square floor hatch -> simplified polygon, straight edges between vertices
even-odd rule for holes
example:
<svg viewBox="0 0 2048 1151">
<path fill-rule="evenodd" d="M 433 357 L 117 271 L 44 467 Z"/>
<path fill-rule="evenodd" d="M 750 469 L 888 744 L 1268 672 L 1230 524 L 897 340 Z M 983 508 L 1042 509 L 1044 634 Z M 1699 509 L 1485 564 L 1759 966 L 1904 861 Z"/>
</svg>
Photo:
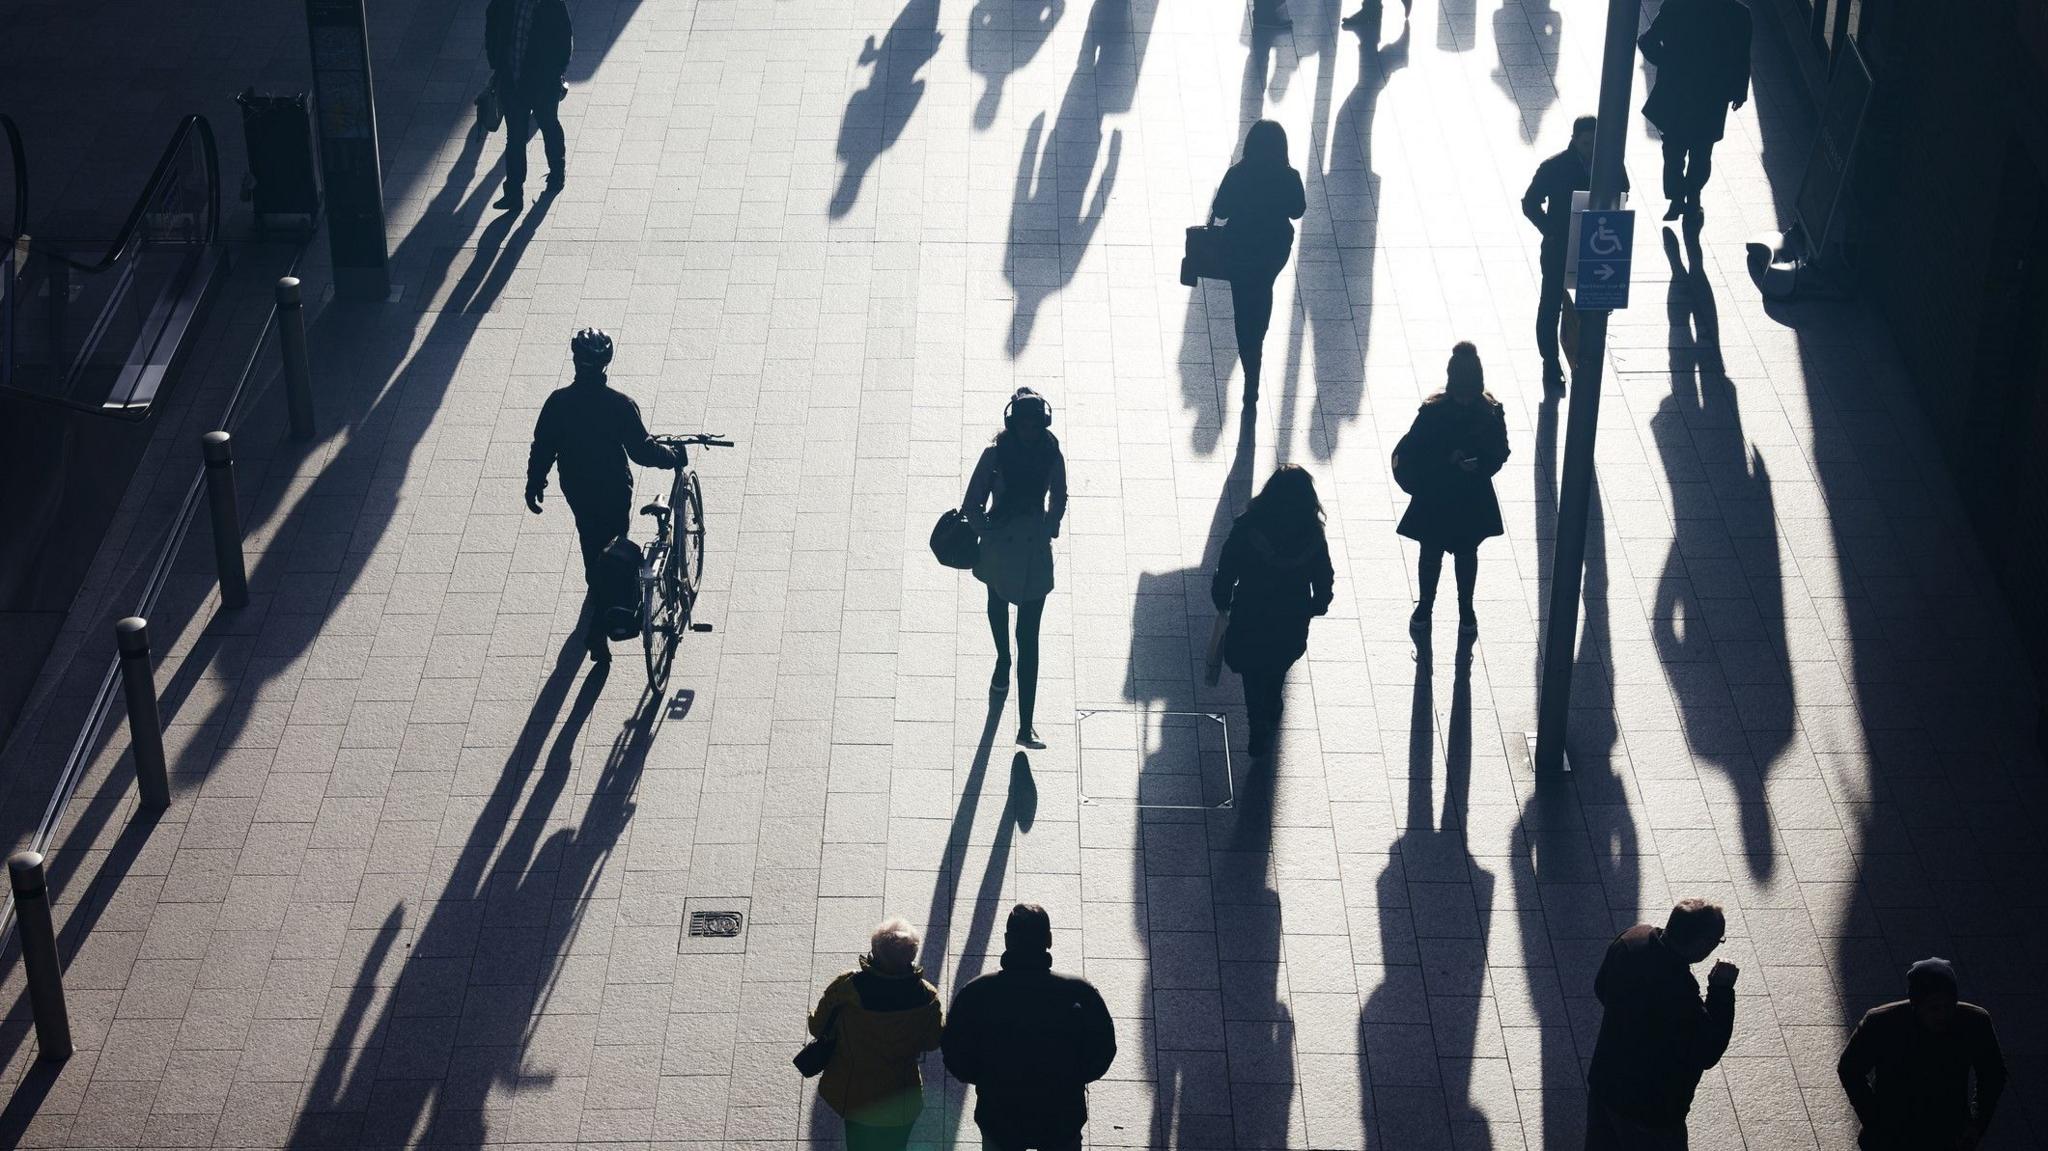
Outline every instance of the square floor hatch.
<svg viewBox="0 0 2048 1151">
<path fill-rule="evenodd" d="M 1123 708 L 1077 708 L 1081 798 L 1084 804 L 1194 810 L 1229 809 L 1235 805 L 1227 719 L 1222 713 Z"/>
</svg>

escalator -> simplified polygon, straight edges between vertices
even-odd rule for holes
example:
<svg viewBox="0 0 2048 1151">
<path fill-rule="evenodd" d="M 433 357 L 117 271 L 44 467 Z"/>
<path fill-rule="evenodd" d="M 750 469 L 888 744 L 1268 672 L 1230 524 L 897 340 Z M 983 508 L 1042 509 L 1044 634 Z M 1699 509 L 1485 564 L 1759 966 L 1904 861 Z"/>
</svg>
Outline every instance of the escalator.
<svg viewBox="0 0 2048 1151">
<path fill-rule="evenodd" d="M 124 219 L 96 236 L 51 236 L 38 229 L 30 209 L 47 214 L 51 206 L 32 202 L 32 153 L 15 122 L 0 114 L 0 196 L 12 196 L 0 208 L 0 414 L 0 635 L 0 741 L 10 735 L 14 714 L 81 586 L 173 390 L 181 357 L 194 342 L 208 301 L 225 276 L 227 248 L 219 242 L 220 203 L 217 153 L 210 125 L 196 114 L 180 120 Z"/>
</svg>

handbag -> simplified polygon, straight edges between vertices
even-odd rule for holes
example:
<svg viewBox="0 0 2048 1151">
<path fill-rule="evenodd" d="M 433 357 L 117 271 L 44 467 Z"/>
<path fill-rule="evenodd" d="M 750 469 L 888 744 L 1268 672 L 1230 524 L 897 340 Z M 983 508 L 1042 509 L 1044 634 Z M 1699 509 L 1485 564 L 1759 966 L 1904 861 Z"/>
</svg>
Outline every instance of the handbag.
<svg viewBox="0 0 2048 1151">
<path fill-rule="evenodd" d="M 495 76 L 475 98 L 476 126 L 480 134 L 489 134 L 496 131 L 502 125 L 503 113 L 497 90 Z"/>
<path fill-rule="evenodd" d="M 1214 687 L 1219 684 L 1223 667 L 1225 638 L 1228 628 L 1229 612 L 1219 612 L 1216 616 L 1207 650 L 1204 677 L 1204 681 L 1207 686 Z"/>
<path fill-rule="evenodd" d="M 1186 287 L 1194 287 L 1200 278 L 1227 280 L 1231 278 L 1233 264 L 1230 240 L 1224 228 L 1213 224 L 1187 227 L 1184 258 L 1181 263 L 1180 282 Z"/>
<path fill-rule="evenodd" d="M 829 1065 L 839 1038 L 835 1026 L 839 1008 L 835 1007 L 827 1022 L 826 1033 L 806 1044 L 792 1059 L 792 1063 L 803 1078 L 810 1078 L 818 1075 Z"/>
<path fill-rule="evenodd" d="M 942 565 L 959 570 L 972 570 L 981 556 L 979 539 L 972 525 L 958 509 L 952 509 L 941 514 L 930 533 L 929 546 L 934 556 Z"/>
<path fill-rule="evenodd" d="M 1420 495 L 1425 482 L 1416 454 L 1415 436 L 1412 429 L 1397 442 L 1392 454 L 1391 469 L 1395 481 L 1402 491 L 1412 496 Z"/>
</svg>

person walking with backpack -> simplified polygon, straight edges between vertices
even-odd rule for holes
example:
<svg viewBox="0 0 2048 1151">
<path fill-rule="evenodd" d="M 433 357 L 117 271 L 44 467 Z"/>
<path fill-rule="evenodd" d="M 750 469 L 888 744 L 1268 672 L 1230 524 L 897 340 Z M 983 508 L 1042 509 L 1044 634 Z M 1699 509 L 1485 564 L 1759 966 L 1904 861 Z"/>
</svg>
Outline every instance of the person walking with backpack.
<svg viewBox="0 0 2048 1151">
<path fill-rule="evenodd" d="M 523 204 L 523 185 L 527 170 L 526 149 L 529 128 L 537 121 L 549 169 L 547 187 L 558 191 L 565 179 L 566 153 L 565 136 L 559 117 L 559 104 L 567 93 L 562 80 L 572 53 L 572 30 L 565 0 L 490 0 L 485 13 L 485 48 L 503 116 L 506 139 L 503 192 L 493 206 L 501 210 L 518 210 Z"/>
<path fill-rule="evenodd" d="M 914 962 L 921 939 L 906 919 L 884 919 L 872 933 L 869 954 L 862 956 L 856 969 L 839 975 L 827 987 L 807 1020 L 810 1035 L 833 1044 L 819 1083 L 819 1097 L 843 1119 L 847 1151 L 903 1151 L 924 1105 L 919 1056 L 938 1048 L 942 1032 L 942 1012 L 937 991 Z"/>
<path fill-rule="evenodd" d="M 601 561 L 606 546 L 628 533 L 633 487 L 628 459 L 643 466 L 674 469 L 686 462 L 681 451 L 651 440 L 634 399 L 609 387 L 605 370 L 614 355 L 614 342 L 604 331 L 586 328 L 578 331 L 571 341 L 574 381 L 550 394 L 539 413 L 529 454 L 525 502 L 532 513 L 541 515 L 549 470 L 558 469 L 563 493 L 574 516 L 588 590 L 586 644 L 592 662 L 608 665 L 610 656 L 601 585 Z"/>
<path fill-rule="evenodd" d="M 1427 640 L 1445 552 L 1453 556 L 1460 616 L 1459 635 L 1468 639 L 1478 633 L 1475 607 L 1477 548 L 1483 540 L 1505 533 L 1492 479 L 1510 455 L 1503 406 L 1485 390 L 1482 366 L 1473 343 L 1455 344 L 1447 368 L 1447 388 L 1427 399 L 1394 451 L 1393 468 L 1397 483 L 1413 498 L 1396 531 L 1421 545 L 1418 569 L 1419 596 L 1409 627 L 1419 642 Z"/>
<path fill-rule="evenodd" d="M 1230 279 L 1236 340 L 1245 375 L 1245 402 L 1255 402 L 1260 386 L 1264 339 L 1269 328 L 1274 302 L 1274 286 L 1289 257 L 1294 237 L 1292 220 L 1301 219 L 1307 207 L 1301 173 L 1290 165 L 1285 129 L 1273 120 L 1259 120 L 1248 131 L 1239 161 L 1228 169 L 1212 201 L 1210 220 L 1222 219 L 1233 266 Z"/>
<path fill-rule="evenodd" d="M 1078 1151 L 1087 1119 L 1086 1086 L 1106 1074 L 1117 1054 L 1114 1023 L 1100 994 L 1085 979 L 1052 973 L 1050 916 L 1037 904 L 1019 903 L 1008 916 L 1000 971 L 980 976 L 957 993 L 941 1042 L 947 1072 L 977 1089 L 974 1120 L 989 1151 Z"/>
<path fill-rule="evenodd" d="M 1305 654 L 1310 620 L 1327 613 L 1332 602 L 1334 574 L 1324 527 L 1324 515 L 1310 474 L 1296 464 L 1281 465 L 1234 523 L 1222 549 L 1210 591 L 1216 610 L 1229 616 L 1223 644 L 1223 659 L 1242 679 L 1248 715 L 1249 755 L 1258 760 L 1272 753 L 1280 720 L 1285 674 Z"/>
<path fill-rule="evenodd" d="M 1019 387 L 1005 406 L 1002 428 L 976 462 L 960 511 L 980 536 L 980 551 L 972 572 L 987 587 L 987 615 L 997 655 L 990 686 L 992 694 L 1007 691 L 1012 663 L 1009 635 L 1011 605 L 1016 605 L 1016 668 L 1019 697 L 1017 744 L 1032 748 L 1044 747 L 1034 728 L 1040 629 L 1045 601 L 1055 585 L 1051 540 L 1058 538 L 1068 499 L 1065 458 L 1052 431 L 1053 409 L 1045 398 L 1029 387 Z"/>
</svg>

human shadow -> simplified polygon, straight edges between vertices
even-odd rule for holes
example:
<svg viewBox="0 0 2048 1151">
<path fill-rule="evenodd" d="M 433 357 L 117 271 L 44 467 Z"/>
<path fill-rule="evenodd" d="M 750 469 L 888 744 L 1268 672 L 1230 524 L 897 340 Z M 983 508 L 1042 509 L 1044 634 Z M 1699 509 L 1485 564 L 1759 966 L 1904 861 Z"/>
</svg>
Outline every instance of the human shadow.
<svg viewBox="0 0 2048 1151">
<path fill-rule="evenodd" d="M 1553 7 L 1553 0 L 1505 0 L 1492 16 L 1493 34 L 1500 65 L 1491 76 L 1504 95 L 1517 106 L 1522 142 L 1531 144 L 1540 137 L 1543 120 L 1558 98 L 1555 81 L 1558 56 L 1562 40 L 1563 15 Z"/>
<path fill-rule="evenodd" d="M 1127 104 L 1148 30 L 1133 27 L 1128 0 L 1094 0 L 1080 55 L 1049 131 L 1042 112 L 1028 129 L 1015 181 L 1003 269 L 1016 299 L 1006 352 L 1014 359 L 1026 348 L 1043 302 L 1072 282 L 1105 213 L 1117 175 L 1122 145 L 1122 130 L 1111 130 L 1105 156 L 1103 138 L 1105 115 Z"/>
<path fill-rule="evenodd" d="M 1196 414 L 1191 439 L 1197 453 L 1206 457 L 1214 451 L 1223 433 L 1225 389 L 1236 365 L 1236 347 L 1227 282 L 1202 279 L 1189 291 L 1177 361 L 1183 405 Z M 1254 26 L 1242 74 L 1239 95 L 1239 120 L 1236 137 L 1240 147 L 1253 122 L 1261 118 L 1274 49 L 1274 37 Z"/>
<path fill-rule="evenodd" d="M 938 30 L 939 0 L 909 0 L 878 44 L 869 35 L 857 59 L 860 64 L 873 66 L 867 85 L 852 94 L 844 112 L 835 150 L 843 169 L 827 208 L 834 220 L 846 216 L 857 200 L 868 169 L 901 137 L 924 94 L 926 81 L 917 74 L 933 59 L 942 36 Z"/>
<path fill-rule="evenodd" d="M 967 53 L 969 70 L 983 77 L 986 85 L 975 107 L 973 125 L 978 132 L 993 126 L 1007 77 L 1027 65 L 1045 43 L 1065 10 L 1065 0 L 978 0 L 969 14 Z"/>
<path fill-rule="evenodd" d="M 1434 653 L 1426 647 L 1418 652 L 1408 729 L 1407 793 L 1400 835 L 1376 884 L 1382 976 L 1361 1009 L 1359 1047 L 1362 1125 L 1387 1146 L 1492 1146 L 1489 1120 L 1474 1098 L 1473 1078 L 1482 1011 L 1491 1009 L 1488 962 L 1495 879 L 1470 853 L 1467 818 L 1472 761 L 1472 640 L 1461 636 L 1452 658 L 1452 695 L 1443 733 L 1444 784 L 1441 809 L 1437 809 L 1433 763 L 1438 750 L 1434 695 Z"/>
<path fill-rule="evenodd" d="M 1536 1029 L 1540 1110 L 1534 1118 L 1544 1147 L 1574 1146 L 1583 1136 L 1582 1060 L 1573 1023 L 1573 1004 L 1588 1005 L 1597 959 L 1621 919 L 1633 924 L 1641 902 L 1641 855 L 1630 784 L 1615 761 L 1620 735 L 1615 714 L 1609 624 L 1608 563 L 1598 474 L 1590 494 L 1582 595 L 1582 625 L 1576 652 L 1567 730 L 1568 777 L 1534 774 L 1506 844 L 1519 929 L 1525 1006 Z M 1538 581 L 1538 635 L 1546 635 L 1558 502 L 1560 396 L 1547 393 L 1539 403 L 1532 454 Z M 1540 646 L 1531 672 L 1540 684 L 1543 670 Z M 1518 1089 L 1531 1086 L 1518 1076 Z"/>
<path fill-rule="evenodd" d="M 1779 859 L 1765 790 L 1772 765 L 1791 742 L 1797 729 L 1787 642 L 1779 541 L 1770 476 L 1763 459 L 1745 438 L 1738 395 L 1723 366 L 1717 309 L 1703 261 L 1698 225 L 1688 222 L 1684 242 L 1668 226 L 1662 234 L 1671 276 L 1667 297 L 1671 391 L 1649 423 L 1674 497 L 1674 536 L 1657 588 L 1651 628 L 1661 664 L 1674 690 L 1690 750 L 1726 773 L 1735 791 L 1745 857 L 1753 878 L 1771 880 Z"/>
<path fill-rule="evenodd" d="M 1256 437 L 1254 415 L 1241 414 L 1233 460 L 1208 527 L 1200 566 L 1140 576 L 1124 696 L 1138 707 L 1140 761 L 1131 798 L 1136 811 L 1132 900 L 1135 931 L 1143 941 L 1143 988 L 1151 1006 L 1131 1047 L 1155 1088 L 1146 1145 L 1277 1147 L 1297 1145 L 1294 1023 L 1281 978 L 1283 954 L 1282 913 L 1272 858 L 1275 781 L 1287 771 L 1284 751 L 1228 789 L 1222 781 L 1242 755 L 1242 710 L 1231 687 L 1197 687 L 1198 647 L 1214 617 L 1207 599 L 1213 566 L 1235 517 L 1251 499 Z M 1214 712 L 1229 717 L 1223 728 L 1201 717 Z"/>
<path fill-rule="evenodd" d="M 1360 414 L 1365 380 L 1364 355 L 1370 343 L 1372 277 L 1377 254 L 1377 223 L 1380 181 L 1372 166 L 1372 135 L 1377 103 L 1393 73 L 1407 64 L 1410 26 L 1405 19 L 1395 40 L 1381 45 L 1375 29 L 1362 30 L 1358 44 L 1359 70 L 1357 83 L 1338 109 L 1326 159 L 1317 157 L 1312 143 L 1308 180 L 1308 204 L 1327 206 L 1324 219 L 1304 219 L 1296 291 L 1304 306 L 1289 318 L 1297 330 L 1305 323 L 1306 335 L 1293 338 L 1290 359 L 1299 358 L 1299 345 L 1305 341 L 1313 352 L 1315 403 L 1322 417 L 1322 435 L 1311 437 L 1311 451 L 1320 460 L 1335 456 L 1342 429 Z M 1291 391 L 1283 388 L 1282 427 L 1288 422 Z"/>
<path fill-rule="evenodd" d="M 309 1148 L 354 1140 L 374 1146 L 422 1141 L 470 1146 L 505 1137 L 490 1130 L 503 1097 L 517 1085 L 573 1073 L 574 1046 L 555 1051 L 541 1022 L 602 871 L 633 817 L 635 788 L 660 725 L 662 696 L 649 688 L 613 738 L 587 806 L 575 827 L 564 827 L 557 809 L 576 775 L 580 738 L 606 680 L 605 666 L 594 666 L 570 697 L 583 656 L 579 635 L 567 638 L 493 789 L 453 861 L 451 871 L 397 971 L 395 985 L 373 1020 L 366 1010 L 389 963 L 397 922 L 388 918 L 353 984 L 349 1004 L 318 1067 L 288 1146 Z M 557 728 L 555 718 L 566 701 L 569 709 Z"/>
</svg>

